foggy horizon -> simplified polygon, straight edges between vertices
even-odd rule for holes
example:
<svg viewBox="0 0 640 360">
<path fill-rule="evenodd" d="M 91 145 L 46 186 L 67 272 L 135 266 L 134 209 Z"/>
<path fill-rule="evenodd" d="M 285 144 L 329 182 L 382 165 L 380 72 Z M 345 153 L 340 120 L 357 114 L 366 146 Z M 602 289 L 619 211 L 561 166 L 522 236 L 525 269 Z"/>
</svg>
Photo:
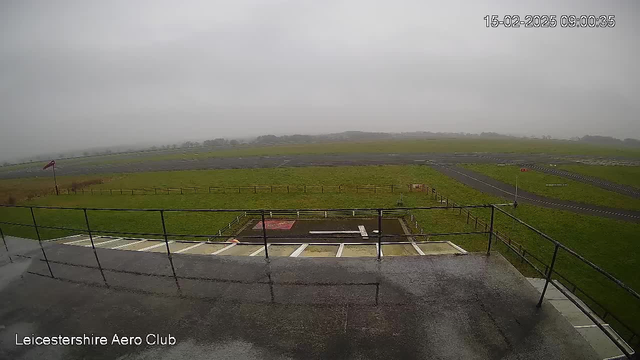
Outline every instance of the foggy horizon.
<svg viewBox="0 0 640 360">
<path fill-rule="evenodd" d="M 637 66 L 640 5 L 632 1 L 581 1 L 513 3 L 509 1 L 429 3 L 422 1 L 370 2 L 348 1 L 262 3 L 257 1 L 188 2 L 188 6 L 167 1 L 111 2 L 64 1 L 53 3 L 31 1 L 3 3 L 0 9 L 0 160 L 101 147 L 175 143 L 191 139 L 244 138 L 270 134 L 323 134 L 350 131 L 401 133 L 418 131 L 479 133 L 490 132 L 523 136 L 549 135 L 560 138 L 595 135 L 640 139 L 640 74 Z M 527 29 L 485 28 L 484 16 L 492 14 L 577 14 L 615 14 L 616 27 L 603 29 Z"/>
</svg>

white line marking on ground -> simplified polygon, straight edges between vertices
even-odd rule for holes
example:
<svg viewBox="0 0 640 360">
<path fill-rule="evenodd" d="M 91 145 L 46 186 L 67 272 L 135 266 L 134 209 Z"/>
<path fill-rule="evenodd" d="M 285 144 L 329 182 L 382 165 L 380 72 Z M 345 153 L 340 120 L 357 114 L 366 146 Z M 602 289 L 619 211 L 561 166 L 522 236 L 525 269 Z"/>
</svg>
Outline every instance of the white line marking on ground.
<svg viewBox="0 0 640 360">
<path fill-rule="evenodd" d="M 368 239 L 368 235 L 364 225 L 358 225 L 359 230 L 361 235 L 363 239 Z"/>
<path fill-rule="evenodd" d="M 185 248 L 177 251 L 174 253 L 181 253 L 195 248 L 200 246 L 204 244 L 204 242 L 201 242 L 201 243 Z"/>
<path fill-rule="evenodd" d="M 142 240 L 135 242 L 122 245 L 111 248 L 112 249 L 118 249 L 130 246 L 136 244 L 137 244 L 148 241 L 149 240 L 143 239 L 145 240 Z"/>
<path fill-rule="evenodd" d="M 70 245 L 78 243 L 84 241 L 89 241 L 90 239 L 86 238 L 88 239 L 74 240 L 76 241 L 67 242 L 63 243 L 66 245 Z"/>
<path fill-rule="evenodd" d="M 344 243 L 341 243 L 339 247 L 337 254 L 336 252 L 336 257 L 341 257 L 342 255 L 343 250 L 345 245 Z"/>
<path fill-rule="evenodd" d="M 423 251 L 416 245 L 418 244 L 413 243 L 412 244 L 414 248 L 419 254 L 424 256 L 425 255 Z"/>
<path fill-rule="evenodd" d="M 263 247 L 261 247 L 257 250 L 249 255 L 250 256 L 255 256 L 259 254 L 265 250 L 265 247 L 261 246 Z M 267 248 L 271 246 L 271 244 L 269 244 L 268 243 Z"/>
<path fill-rule="evenodd" d="M 158 244 L 154 245 L 137 250 L 138 251 L 145 251 L 153 249 L 158 247 L 166 245 L 165 244 L 165 242 L 161 242 Z M 175 241 L 169 241 L 168 244 L 170 244 L 174 242 Z"/>
<path fill-rule="evenodd" d="M 573 327 L 577 329 L 584 328 L 588 328 L 599 327 L 595 324 L 591 324 L 589 325 L 577 325 Z M 608 324 L 601 324 L 604 326 L 608 326 Z"/>
<path fill-rule="evenodd" d="M 297 257 L 310 245 L 308 244 L 303 244 L 291 254 L 290 257 Z"/>
<path fill-rule="evenodd" d="M 467 251 L 453 243 L 449 241 L 444 241 L 447 243 L 451 246 L 458 250 L 463 255 L 468 253 Z"/>
<path fill-rule="evenodd" d="M 309 234 L 361 234 L 361 231 L 357 230 L 358 231 L 341 230 L 338 230 L 334 231 L 309 231 Z"/>
<path fill-rule="evenodd" d="M 237 245 L 237 243 L 233 243 L 229 245 L 210 254 L 213 255 L 217 255 Z"/>
<path fill-rule="evenodd" d="M 59 241 L 62 240 L 69 239 L 81 236 L 84 236 L 81 234 L 75 234 L 77 235 L 72 235 L 63 237 L 46 240 L 43 240 L 43 242 Z M 62 244 L 66 244 L 68 243 L 64 243 Z"/>
<path fill-rule="evenodd" d="M 94 238 L 94 245 L 99 245 L 106 244 L 114 242 L 121 240 L 122 240 L 122 238 L 118 238 L 116 239 L 110 240 L 97 243 L 96 243 Z M 89 245 L 83 245 L 86 247 L 91 247 L 90 243 Z"/>
</svg>

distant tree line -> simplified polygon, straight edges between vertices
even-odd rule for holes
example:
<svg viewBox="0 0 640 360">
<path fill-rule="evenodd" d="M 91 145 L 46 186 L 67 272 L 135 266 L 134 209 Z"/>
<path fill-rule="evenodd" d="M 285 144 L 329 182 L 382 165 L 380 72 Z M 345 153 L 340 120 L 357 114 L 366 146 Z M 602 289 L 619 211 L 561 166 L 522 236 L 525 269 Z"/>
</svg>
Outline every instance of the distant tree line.
<svg viewBox="0 0 640 360">
<path fill-rule="evenodd" d="M 264 145 L 297 144 L 321 143 L 345 141 L 366 141 L 412 139 L 442 139 L 451 138 L 484 139 L 535 139 L 554 140 L 550 135 L 540 136 L 522 137 L 502 134 L 494 132 L 484 132 L 477 134 L 460 132 L 456 133 L 450 132 L 430 132 L 426 131 L 393 133 L 352 131 L 318 135 L 303 135 L 299 134 L 278 136 L 270 134 L 259 136 L 252 140 L 244 140 L 217 138 L 201 142 L 195 141 L 186 141 L 180 144 L 169 144 L 136 149 L 119 147 L 105 148 L 98 150 L 86 150 L 81 152 L 71 152 L 59 154 L 47 154 L 30 157 L 26 162 L 47 161 L 53 158 L 60 159 L 140 152 L 198 148 L 230 148 L 239 146 Z M 571 141 L 598 145 L 632 147 L 640 147 L 640 140 L 631 138 L 619 139 L 609 136 L 588 135 L 581 137 L 572 137 Z M 5 166 L 12 165 L 7 160 L 1 165 Z"/>
<path fill-rule="evenodd" d="M 640 147 L 640 140 L 631 138 L 627 138 L 623 139 L 623 140 L 608 136 L 599 136 L 587 135 L 579 139 L 578 141 L 593 144 L 605 145 L 614 146 L 619 146 Z"/>
</svg>

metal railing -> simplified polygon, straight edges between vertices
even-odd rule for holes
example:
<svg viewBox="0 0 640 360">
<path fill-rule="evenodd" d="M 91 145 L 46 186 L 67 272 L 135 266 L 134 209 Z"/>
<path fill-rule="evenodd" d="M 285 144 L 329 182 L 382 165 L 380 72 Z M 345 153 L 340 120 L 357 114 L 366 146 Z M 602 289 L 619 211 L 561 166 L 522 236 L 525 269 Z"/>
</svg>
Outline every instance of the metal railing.
<svg viewBox="0 0 640 360">
<path fill-rule="evenodd" d="M 334 185 L 316 184 L 295 184 L 291 185 L 277 184 L 271 185 L 250 185 L 228 186 L 217 186 L 167 187 L 120 188 L 86 188 L 82 187 L 78 188 L 59 188 L 60 195 L 177 195 L 230 193 L 243 194 L 255 193 L 253 194 L 268 193 L 375 193 L 397 193 L 424 192 L 428 190 L 427 186 L 421 183 L 419 187 L 414 187 L 414 184 L 402 185 L 391 184 L 387 185 L 347 184 Z"/>
<path fill-rule="evenodd" d="M 399 236 L 416 237 L 425 236 L 483 234 L 488 235 L 486 255 L 490 255 L 494 237 L 507 246 L 535 269 L 546 279 L 537 307 L 541 306 L 549 284 L 553 285 L 579 308 L 614 342 L 627 357 L 631 358 L 633 353 L 628 351 L 625 345 L 600 323 L 585 306 L 566 294 L 566 290 L 551 279 L 555 275 L 567 279 L 556 271 L 557 255 L 560 250 L 570 255 L 602 275 L 618 287 L 622 289 L 636 301 L 640 300 L 640 295 L 630 287 L 586 258 L 537 229 L 505 211 L 500 206 L 511 204 L 459 205 L 441 197 L 440 201 L 447 204 L 443 206 L 379 208 L 306 209 L 308 210 L 282 209 L 145 209 L 109 208 L 80 208 L 49 206 L 32 206 L 0 205 L 0 207 L 29 209 L 31 224 L 5 221 L 0 221 L 4 225 L 30 227 L 34 229 L 43 257 L 47 265 L 50 277 L 55 278 L 50 263 L 56 263 L 48 259 L 40 232 L 41 229 L 62 230 L 88 234 L 97 265 L 105 282 L 104 271 L 99 258 L 94 241 L 96 234 L 151 236 L 161 237 L 165 243 L 166 251 L 173 275 L 177 282 L 177 277 L 169 244 L 169 238 L 198 238 L 215 239 L 229 237 L 220 232 L 216 234 L 182 234 L 168 232 L 164 214 L 177 212 L 196 213 L 240 213 L 246 216 L 259 216 L 261 227 L 261 235 L 246 237 L 260 239 L 264 247 L 264 258 L 269 261 L 269 244 L 277 243 L 279 239 L 292 238 L 268 233 L 265 218 L 275 216 L 300 216 L 300 212 L 312 216 L 323 215 L 327 218 L 329 213 L 359 215 L 377 218 L 378 230 L 372 237 L 376 237 L 377 253 L 376 259 L 381 261 L 383 245 L 399 242 L 384 243 L 383 238 L 395 238 Z M 415 219 L 410 211 L 427 210 L 459 210 L 459 216 L 465 210 L 469 220 L 469 209 L 491 209 L 491 218 L 489 223 L 484 222 L 486 229 L 479 231 L 440 233 L 426 233 L 422 231 L 403 235 L 383 233 L 383 217 L 388 216 L 408 215 L 411 219 Z M 522 253 L 513 247 L 513 243 L 495 230 L 494 223 L 496 211 L 507 216 L 550 242 L 554 247 L 553 257 L 543 271 L 539 269 Z M 141 212 L 157 214 L 162 227 L 162 233 L 146 232 L 118 231 L 95 229 L 90 225 L 90 212 Z M 82 211 L 86 228 L 76 228 L 59 226 L 39 225 L 33 209 L 62 210 Z M 624 324 L 619 318 L 608 312 L 633 335 L 625 340 L 631 343 L 639 338 L 637 334 L 631 327 Z M 12 260 L 2 227 L 0 227 L 0 233 L 10 261 Z M 529 254 L 540 263 L 545 264 L 542 260 Z M 479 220 L 476 216 L 475 225 L 477 230 Z M 235 225 L 241 222 L 237 215 Z M 438 197 L 434 188 L 433 195 Z M 229 229 L 234 225 L 230 224 Z"/>
<path fill-rule="evenodd" d="M 534 271 L 545 279 L 545 284 L 537 307 L 541 305 L 549 283 L 555 287 L 582 311 L 605 333 L 629 359 L 635 353 L 630 353 L 625 345 L 629 345 L 636 348 L 640 347 L 640 334 L 617 316 L 610 309 L 603 305 L 569 279 L 555 269 L 557 260 L 558 250 L 562 250 L 602 275 L 607 279 L 630 295 L 640 308 L 640 296 L 636 291 L 615 277 L 581 255 L 530 225 L 505 211 L 497 205 L 492 207 L 490 223 L 483 221 L 481 217 L 473 214 L 470 209 L 460 208 L 459 216 L 466 213 L 466 224 L 472 224 L 477 230 L 478 226 L 490 229 L 489 248 L 491 244 L 491 238 L 494 237 L 525 262 L 534 269 Z M 555 246 L 550 262 L 546 262 L 533 254 L 520 244 L 513 240 L 506 234 L 500 232 L 494 228 L 495 209 L 506 215 L 533 232 L 541 236 Z M 627 344 L 622 343 L 596 319 L 591 312 L 592 308 L 585 308 L 584 304 L 578 303 L 567 291 L 581 298 L 585 299 L 603 311 L 593 311 L 604 321 L 608 316 L 616 321 L 616 327 L 628 335 L 623 339 Z M 449 204 L 458 205 L 456 202 L 437 192 L 435 188 L 430 188 L 433 199 L 448 206 Z M 562 280 L 560 285 L 552 280 L 552 275 Z M 531 259 L 535 260 L 538 265 L 544 266 L 544 270 L 540 269 Z M 565 283 L 569 286 L 564 288 L 561 283 Z"/>
</svg>

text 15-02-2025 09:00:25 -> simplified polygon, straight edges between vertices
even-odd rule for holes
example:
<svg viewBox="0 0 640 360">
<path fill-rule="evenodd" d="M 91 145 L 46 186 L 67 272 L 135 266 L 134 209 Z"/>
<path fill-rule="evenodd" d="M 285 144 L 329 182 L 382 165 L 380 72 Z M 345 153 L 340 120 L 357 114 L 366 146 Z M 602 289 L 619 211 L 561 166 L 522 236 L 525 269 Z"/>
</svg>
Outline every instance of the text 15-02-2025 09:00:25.
<svg viewBox="0 0 640 360">
<path fill-rule="evenodd" d="M 537 15 L 528 14 L 523 16 L 517 15 L 486 15 L 484 18 L 486 28 L 497 28 L 501 27 L 510 28 L 554 28 L 558 27 L 565 28 L 611 28 L 615 27 L 616 23 L 615 15 Z"/>
</svg>

